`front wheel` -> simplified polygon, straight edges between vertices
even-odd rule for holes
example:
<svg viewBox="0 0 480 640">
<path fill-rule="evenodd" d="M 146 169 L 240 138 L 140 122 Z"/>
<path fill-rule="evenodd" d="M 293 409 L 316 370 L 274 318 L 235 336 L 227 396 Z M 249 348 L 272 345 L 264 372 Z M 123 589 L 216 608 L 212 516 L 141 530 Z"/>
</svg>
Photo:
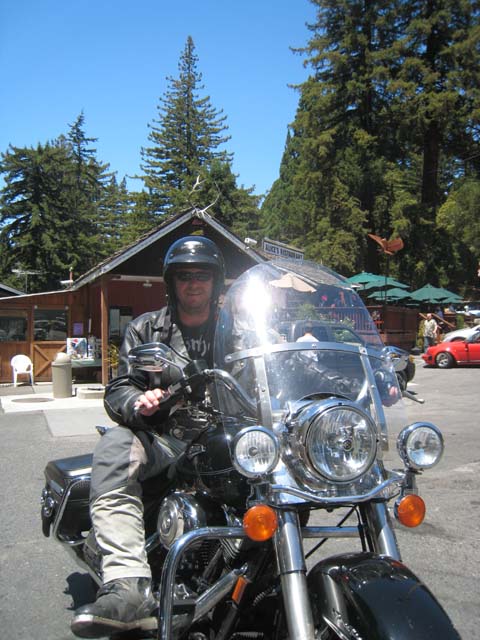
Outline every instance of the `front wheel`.
<svg viewBox="0 0 480 640">
<path fill-rule="evenodd" d="M 444 369 L 451 368 L 454 364 L 454 360 L 450 353 L 443 352 L 441 353 L 440 353 L 436 356 L 435 360 L 437 367 Z"/>
</svg>

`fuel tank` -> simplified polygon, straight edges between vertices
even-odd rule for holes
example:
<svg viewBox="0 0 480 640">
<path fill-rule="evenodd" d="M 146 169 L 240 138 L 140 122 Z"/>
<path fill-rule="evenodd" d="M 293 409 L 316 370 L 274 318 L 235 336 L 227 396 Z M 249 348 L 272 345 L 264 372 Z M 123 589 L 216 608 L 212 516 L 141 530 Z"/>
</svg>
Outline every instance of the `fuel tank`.
<svg viewBox="0 0 480 640">
<path fill-rule="evenodd" d="M 231 458 L 229 442 L 223 426 L 212 425 L 196 441 L 198 451 L 189 462 L 177 467 L 177 473 L 185 478 L 196 477 L 197 481 L 197 489 L 206 493 L 210 499 L 220 504 L 224 503 L 240 507 L 244 506 L 250 491 L 250 487 L 246 478 L 240 474 L 234 469 Z"/>
<path fill-rule="evenodd" d="M 341 637 L 356 640 L 452 640 L 460 637 L 445 611 L 427 587 L 402 563 L 391 558 L 370 553 L 354 553 L 334 556 L 320 562 L 308 574 L 308 585 L 316 623 L 320 625 L 324 622 Z"/>
</svg>

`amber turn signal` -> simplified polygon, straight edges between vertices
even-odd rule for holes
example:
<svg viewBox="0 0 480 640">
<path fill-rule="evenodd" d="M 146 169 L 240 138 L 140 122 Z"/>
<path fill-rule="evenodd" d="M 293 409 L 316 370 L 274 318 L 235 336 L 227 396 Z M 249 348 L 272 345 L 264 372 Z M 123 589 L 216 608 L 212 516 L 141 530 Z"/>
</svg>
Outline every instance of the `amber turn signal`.
<svg viewBox="0 0 480 640">
<path fill-rule="evenodd" d="M 395 505 L 395 515 L 399 521 L 399 522 L 408 527 L 415 527 L 420 525 L 423 521 L 425 516 L 426 510 L 425 502 L 423 500 L 420 496 L 413 494 L 409 494 L 400 499 Z"/>
<path fill-rule="evenodd" d="M 272 508 L 266 505 L 256 505 L 248 510 L 244 516 L 243 521 L 243 527 L 246 534 L 250 539 L 259 542 L 269 540 L 274 534 L 278 525 L 276 513 Z"/>
</svg>

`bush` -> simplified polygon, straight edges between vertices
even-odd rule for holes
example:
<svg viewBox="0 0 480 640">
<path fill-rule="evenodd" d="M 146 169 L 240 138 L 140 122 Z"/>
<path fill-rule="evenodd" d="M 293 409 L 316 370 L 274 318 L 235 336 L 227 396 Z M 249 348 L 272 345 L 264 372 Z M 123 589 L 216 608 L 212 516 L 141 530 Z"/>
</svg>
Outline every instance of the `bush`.
<svg viewBox="0 0 480 640">
<path fill-rule="evenodd" d="M 302 320 L 318 320 L 319 318 L 317 311 L 314 305 L 309 303 L 304 303 L 298 307 L 297 314 L 297 318 L 295 319 Z"/>
</svg>

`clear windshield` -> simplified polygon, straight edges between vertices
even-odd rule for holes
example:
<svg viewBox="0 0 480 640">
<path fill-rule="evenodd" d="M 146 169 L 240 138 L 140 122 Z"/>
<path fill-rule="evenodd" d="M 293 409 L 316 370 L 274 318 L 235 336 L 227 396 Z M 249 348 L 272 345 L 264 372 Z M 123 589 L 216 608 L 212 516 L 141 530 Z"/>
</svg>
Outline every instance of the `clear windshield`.
<svg viewBox="0 0 480 640">
<path fill-rule="evenodd" d="M 226 419 L 234 424 L 247 413 L 251 421 L 271 428 L 292 408 L 292 404 L 313 397 L 337 395 L 359 402 L 375 419 L 382 434 L 386 437 L 386 411 L 396 413 L 401 403 L 396 377 L 372 318 L 358 295 L 345 280 L 333 272 L 314 263 L 289 263 L 284 261 L 254 266 L 234 282 L 226 294 L 216 329 L 214 351 L 215 366 L 228 372 L 242 391 L 245 401 L 241 401 L 220 382 L 217 389 L 219 407 Z"/>
</svg>

